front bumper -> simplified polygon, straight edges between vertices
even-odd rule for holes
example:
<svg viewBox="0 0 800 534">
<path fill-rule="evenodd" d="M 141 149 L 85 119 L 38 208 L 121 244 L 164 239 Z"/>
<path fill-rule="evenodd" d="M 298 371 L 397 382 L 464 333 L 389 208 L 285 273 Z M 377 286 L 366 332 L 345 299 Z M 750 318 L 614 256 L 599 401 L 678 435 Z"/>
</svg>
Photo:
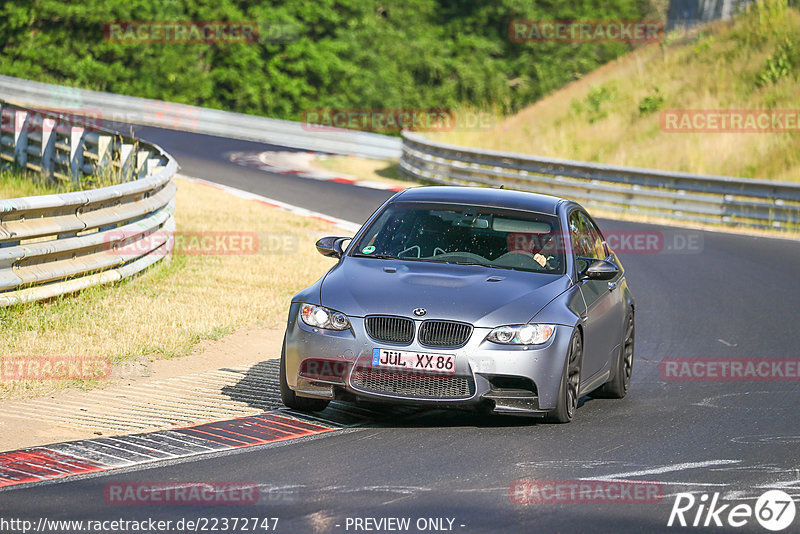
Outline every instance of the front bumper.
<svg viewBox="0 0 800 534">
<path fill-rule="evenodd" d="M 335 331 L 310 327 L 298 319 L 299 303 L 293 303 L 290 310 L 290 320 L 286 330 L 285 357 L 287 384 L 299 396 L 327 399 L 361 400 L 441 407 L 484 407 L 496 413 L 527 415 L 543 414 L 555 408 L 572 328 L 558 325 L 554 334 L 544 345 L 527 347 L 503 345 L 485 341 L 490 329 L 475 327 L 466 345 L 456 349 L 422 346 L 415 337 L 411 344 L 399 345 L 378 341 L 369 337 L 362 318 L 350 317 L 351 330 Z M 450 354 L 455 356 L 455 373 L 451 375 L 399 372 L 372 367 L 373 348 L 393 349 L 430 354 Z M 318 360 L 331 363 L 325 369 L 337 369 L 334 373 L 308 373 L 309 361 L 305 364 L 301 375 L 301 363 L 305 360 Z M 415 331 L 422 321 L 415 319 Z"/>
</svg>

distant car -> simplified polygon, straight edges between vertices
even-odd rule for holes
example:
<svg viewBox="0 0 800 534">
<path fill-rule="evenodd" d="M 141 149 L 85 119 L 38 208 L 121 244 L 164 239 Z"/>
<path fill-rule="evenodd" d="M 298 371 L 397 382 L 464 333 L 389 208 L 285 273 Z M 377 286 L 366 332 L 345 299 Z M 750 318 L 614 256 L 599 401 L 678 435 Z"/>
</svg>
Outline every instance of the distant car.
<svg viewBox="0 0 800 534">
<path fill-rule="evenodd" d="M 538 416 L 557 423 L 571 422 L 582 395 L 624 398 L 630 385 L 634 353 L 634 300 L 628 288 L 619 258 L 609 249 L 596 223 L 580 205 L 567 199 L 502 189 L 439 186 L 412 188 L 396 194 L 376 211 L 344 250 L 349 238 L 327 237 L 316 242 L 318 252 L 339 260 L 322 279 L 296 295 L 291 303 L 281 359 L 280 387 L 284 405 L 304 412 L 325 410 L 330 400 L 364 400 L 438 407 L 481 407 L 500 414 Z"/>
</svg>

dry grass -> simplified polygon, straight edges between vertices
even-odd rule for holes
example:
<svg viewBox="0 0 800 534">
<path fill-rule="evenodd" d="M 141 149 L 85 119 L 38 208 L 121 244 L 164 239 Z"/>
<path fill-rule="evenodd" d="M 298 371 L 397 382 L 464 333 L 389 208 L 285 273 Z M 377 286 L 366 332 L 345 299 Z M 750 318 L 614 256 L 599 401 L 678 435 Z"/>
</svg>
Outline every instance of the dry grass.
<svg viewBox="0 0 800 534">
<path fill-rule="evenodd" d="M 800 179 L 800 135 L 796 133 L 670 133 L 660 130 L 660 110 L 684 109 L 800 109 L 797 64 L 793 71 L 771 83 L 759 85 L 756 78 L 764 71 L 766 60 L 775 54 L 786 37 L 796 50 L 800 45 L 800 11 L 782 7 L 786 0 L 770 0 L 757 12 L 731 23 L 717 24 L 682 42 L 656 44 L 639 49 L 593 72 L 582 79 L 543 99 L 516 115 L 503 120 L 489 132 L 457 131 L 430 135 L 436 139 L 456 144 L 555 157 L 689 172 L 796 181 Z M 664 100 L 642 113 L 639 108 L 648 96 L 657 101 L 659 96 Z"/>
<path fill-rule="evenodd" d="M 52 300 L 0 309 L 3 358 L 65 357 L 69 358 L 102 357 L 116 364 L 184 356 L 200 341 L 219 338 L 239 327 L 251 324 L 272 328 L 283 327 L 291 295 L 320 277 L 333 264 L 315 251 L 313 243 L 319 236 L 343 233 L 323 223 L 228 195 L 210 187 L 178 179 L 176 218 L 179 232 L 257 232 L 261 249 L 255 255 L 176 255 L 169 264 L 159 263 L 142 276 L 110 286 L 94 287 L 75 295 Z M 96 382 L 50 382 L 18 381 L 0 383 L 0 397 L 41 394 L 50 389 L 72 385 L 91 388 Z M 289 244 L 276 251 L 275 244 L 284 240 Z"/>
<path fill-rule="evenodd" d="M 317 156 L 312 163 L 322 169 L 360 179 L 378 182 L 403 187 L 410 187 L 418 184 L 405 179 L 400 173 L 397 161 L 390 161 L 349 156 Z"/>
</svg>

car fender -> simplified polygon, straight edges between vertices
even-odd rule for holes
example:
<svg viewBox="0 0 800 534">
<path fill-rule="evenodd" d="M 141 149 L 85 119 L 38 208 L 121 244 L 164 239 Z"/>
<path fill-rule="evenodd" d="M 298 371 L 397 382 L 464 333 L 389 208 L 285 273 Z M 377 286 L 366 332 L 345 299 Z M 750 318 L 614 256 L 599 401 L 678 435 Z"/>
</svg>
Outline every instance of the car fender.
<svg viewBox="0 0 800 534">
<path fill-rule="evenodd" d="M 586 304 L 580 289 L 580 285 L 573 285 L 548 303 L 529 320 L 530 323 L 539 323 L 561 325 L 575 327 L 581 324 L 586 313 Z"/>
</svg>

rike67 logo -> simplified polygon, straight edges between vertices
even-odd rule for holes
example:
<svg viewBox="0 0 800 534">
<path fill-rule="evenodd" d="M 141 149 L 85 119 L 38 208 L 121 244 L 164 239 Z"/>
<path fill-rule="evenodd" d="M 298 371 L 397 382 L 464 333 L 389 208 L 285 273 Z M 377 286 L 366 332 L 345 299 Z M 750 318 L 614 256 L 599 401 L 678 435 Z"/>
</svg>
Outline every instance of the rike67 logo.
<svg viewBox="0 0 800 534">
<path fill-rule="evenodd" d="M 750 523 L 753 518 L 764 528 L 771 531 L 781 531 L 787 529 L 793 523 L 796 513 L 796 506 L 791 496 L 780 490 L 769 490 L 760 496 L 756 501 L 754 506 L 742 503 L 737 505 L 719 503 L 720 493 L 716 492 L 711 495 L 704 493 L 698 497 L 691 493 L 681 493 L 677 495 L 670 514 L 667 526 L 694 527 L 731 527 L 738 528 Z"/>
</svg>

